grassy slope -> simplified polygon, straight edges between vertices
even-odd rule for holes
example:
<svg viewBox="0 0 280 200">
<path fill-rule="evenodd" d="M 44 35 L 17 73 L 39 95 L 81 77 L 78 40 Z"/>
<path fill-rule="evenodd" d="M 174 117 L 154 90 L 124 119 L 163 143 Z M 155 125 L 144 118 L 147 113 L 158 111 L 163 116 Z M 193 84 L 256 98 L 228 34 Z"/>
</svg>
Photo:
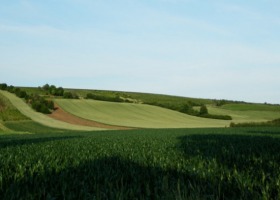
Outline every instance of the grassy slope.
<svg viewBox="0 0 280 200">
<path fill-rule="evenodd" d="M 202 127 L 221 127 L 228 126 L 231 121 L 225 121 L 193 117 L 174 111 L 158 107 L 140 104 L 115 103 L 90 100 L 67 100 L 61 99 L 56 101 L 62 108 L 68 112 L 83 118 L 92 120 L 108 124 L 117 125 L 146 128 L 173 128 Z M 212 106 L 208 106 L 210 114 L 228 115 L 232 116 L 235 123 L 248 122 L 259 122 L 271 120 L 278 118 L 280 118 L 280 112 L 270 110 L 269 106 L 266 110 L 263 106 L 261 110 L 253 110 L 254 106 L 247 105 L 247 111 L 239 110 L 230 110 Z"/>
<path fill-rule="evenodd" d="M 202 127 L 223 127 L 230 124 L 228 121 L 217 120 L 200 118 L 184 114 L 174 111 L 154 106 L 147 105 L 141 104 L 119 103 L 97 101 L 91 100 L 73 100 L 57 99 L 56 101 L 62 108 L 68 112 L 83 118 L 92 120 L 108 124 L 115 125 L 135 127 L 148 128 L 179 128 Z"/>
<path fill-rule="evenodd" d="M 12 103 L 20 112 L 34 121 L 39 123 L 43 125 L 55 128 L 63 129 L 78 130 L 101 130 L 100 128 L 88 127 L 74 125 L 55 120 L 43 114 L 36 112 L 29 107 L 23 100 L 15 96 L 15 95 L 5 91 L 0 91 L 0 94 L 4 95 L 5 97 L 9 99 Z"/>
<path fill-rule="evenodd" d="M 219 107 L 209 106 L 208 109 L 211 114 L 225 115 L 229 115 L 233 117 L 233 122 L 239 123 L 248 122 L 260 122 L 272 120 L 278 118 L 280 118 L 280 112 L 278 111 L 276 106 L 262 106 L 248 104 L 243 106 L 235 105 L 226 105 L 220 108 Z M 270 108 L 274 107 L 273 108 L 273 109 Z"/>
<path fill-rule="evenodd" d="M 127 98 L 136 99 L 141 102 L 160 102 L 166 104 L 182 104 L 188 101 L 194 101 L 192 102 L 207 104 L 208 108 L 210 114 L 225 115 L 229 115 L 233 117 L 233 122 L 237 123 L 248 122 L 261 122 L 275 119 L 280 117 L 280 106 L 260 104 L 237 103 L 227 104 L 221 107 L 217 107 L 213 106 L 213 100 L 205 99 L 192 98 L 173 96 L 168 95 L 150 94 L 130 92 L 112 91 L 95 90 L 77 89 L 65 89 L 65 91 L 70 91 L 75 93 L 83 97 L 88 93 L 94 92 L 93 93 L 107 96 L 111 96 L 118 95 Z M 128 119 L 126 118 L 119 118 L 114 112 L 109 106 L 107 111 L 106 108 L 102 114 L 99 108 L 94 108 L 99 112 L 98 116 L 94 114 L 90 113 L 85 114 L 78 114 L 82 111 L 74 112 L 68 109 L 68 112 L 75 114 L 84 118 L 93 119 L 104 123 L 111 124 L 124 124 L 123 120 L 127 120 L 127 122 L 136 122 L 129 126 L 141 125 L 145 127 L 148 125 L 148 127 L 174 127 L 174 125 L 178 125 L 178 127 L 198 127 L 197 118 L 193 118 L 188 122 L 193 124 L 191 125 L 185 123 L 185 118 L 182 123 L 181 116 L 174 123 L 174 119 L 169 120 L 172 117 L 179 117 L 172 115 L 161 123 L 157 121 L 151 121 L 147 122 L 147 119 L 139 119 L 139 116 Z M 38 93 L 43 94 L 43 91 L 36 88 L 24 88 L 30 93 Z M 213 120 L 210 126 L 222 126 L 229 124 L 231 122 L 219 122 L 218 125 L 216 120 Z M 200 127 L 209 126 L 209 120 L 199 118 L 200 122 Z M 106 114 L 113 116 L 119 119 L 112 120 L 110 116 L 109 118 Z M 158 118 L 158 116 L 153 116 L 153 118 Z M 137 108 L 134 112 L 138 113 Z M 129 117 L 130 115 L 124 114 L 125 115 Z M 83 110 L 87 112 L 89 110 Z M 125 125 L 130 125 L 126 123 Z M 114 109 L 116 109 L 113 105 Z M 118 121 L 122 121 L 121 123 Z"/>
<path fill-rule="evenodd" d="M 7 98 L 0 92 L 0 121 L 15 121 L 24 120 L 28 120 L 29 118 L 25 116 L 17 110 Z"/>
<path fill-rule="evenodd" d="M 280 112 L 280 106 L 278 105 L 279 106 L 264 104 L 227 104 L 222 106 L 222 108 L 229 110 L 238 111 L 265 111 Z"/>
</svg>

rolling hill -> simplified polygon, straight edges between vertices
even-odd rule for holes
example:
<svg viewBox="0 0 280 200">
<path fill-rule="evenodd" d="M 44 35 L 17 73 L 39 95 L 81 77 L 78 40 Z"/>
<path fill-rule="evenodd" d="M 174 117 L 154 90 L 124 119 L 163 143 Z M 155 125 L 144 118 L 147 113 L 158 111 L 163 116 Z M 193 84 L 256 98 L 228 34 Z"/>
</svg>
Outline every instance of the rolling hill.
<svg viewBox="0 0 280 200">
<path fill-rule="evenodd" d="M 6 91 L 0 91 L 0 94 L 7 99 L 16 110 L 23 114 L 23 120 L 31 120 L 44 126 L 61 129 L 80 130 L 99 130 L 137 128 L 185 128 L 228 127 L 231 122 L 237 123 L 250 122 L 263 122 L 275 119 L 280 117 L 280 107 L 276 105 L 256 104 L 242 102 L 226 101 L 225 105 L 216 106 L 217 100 L 191 98 L 165 95 L 112 91 L 73 89 L 66 89 L 64 90 L 78 95 L 81 99 L 64 99 L 60 97 L 48 96 L 59 106 L 60 116 L 54 115 L 47 115 L 36 112 L 21 99 Z M 209 119 L 190 115 L 176 111 L 177 107 L 182 105 L 186 102 L 196 105 L 206 104 L 210 114 L 219 115 L 227 115 L 232 117 L 232 120 L 225 120 Z M 102 96 L 113 97 L 117 96 L 126 100 L 130 101 L 130 103 L 109 102 L 96 100 L 84 99 L 88 93 L 94 93 Z M 39 88 L 20 88 L 30 94 L 34 94 L 45 95 L 45 92 Z M 3 122 L 0 129 L 5 129 Z M 174 107 L 174 110 L 163 107 Z M 159 106 L 149 105 L 150 104 L 160 105 Z"/>
</svg>

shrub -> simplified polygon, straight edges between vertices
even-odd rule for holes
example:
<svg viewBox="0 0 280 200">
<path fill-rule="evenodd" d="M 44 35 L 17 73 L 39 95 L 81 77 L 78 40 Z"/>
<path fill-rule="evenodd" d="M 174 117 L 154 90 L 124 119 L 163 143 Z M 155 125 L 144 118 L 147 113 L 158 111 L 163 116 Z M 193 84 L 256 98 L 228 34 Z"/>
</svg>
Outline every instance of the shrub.
<svg viewBox="0 0 280 200">
<path fill-rule="evenodd" d="M 52 109 L 53 111 L 54 109 L 54 102 L 50 100 L 47 100 L 40 96 L 36 95 L 32 95 L 27 99 L 27 103 L 31 104 L 31 107 L 38 112 L 40 112 L 46 114 L 50 114 Z"/>
<path fill-rule="evenodd" d="M 62 87 L 58 87 L 58 88 L 54 85 L 45 84 L 41 89 L 47 92 L 47 94 L 50 94 L 56 96 L 63 96 L 64 92 L 64 89 Z"/>
<path fill-rule="evenodd" d="M 2 90 L 6 90 L 8 86 L 7 85 L 6 83 L 1 83 L 0 86 L 1 91 Z"/>
<path fill-rule="evenodd" d="M 15 87 L 11 85 L 9 86 L 8 86 L 6 90 L 11 93 L 14 93 L 14 89 Z"/>
<path fill-rule="evenodd" d="M 230 127 L 259 127 L 270 126 L 268 127 L 273 126 L 278 126 L 276 127 L 280 126 L 280 118 L 278 119 L 277 119 L 265 122 L 255 122 L 239 123 L 230 123 Z"/>
<path fill-rule="evenodd" d="M 208 114 L 208 110 L 206 106 L 204 105 L 202 105 L 199 112 L 200 115 L 207 115 Z"/>
<path fill-rule="evenodd" d="M 68 99 L 78 99 L 79 97 L 75 94 L 71 92 L 64 92 L 63 97 L 63 98 Z"/>
<path fill-rule="evenodd" d="M 118 95 L 111 97 L 112 96 L 107 96 L 97 95 L 92 93 L 88 93 L 86 96 L 86 99 L 91 99 L 103 101 L 114 102 L 123 102 L 125 101 L 118 96 Z"/>
</svg>

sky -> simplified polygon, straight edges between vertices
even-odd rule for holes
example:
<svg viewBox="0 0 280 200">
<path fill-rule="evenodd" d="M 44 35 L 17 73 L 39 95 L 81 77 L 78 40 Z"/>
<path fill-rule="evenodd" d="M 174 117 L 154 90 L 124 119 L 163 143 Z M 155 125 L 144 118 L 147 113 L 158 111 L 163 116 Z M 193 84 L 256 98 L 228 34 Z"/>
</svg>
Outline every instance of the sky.
<svg viewBox="0 0 280 200">
<path fill-rule="evenodd" d="M 190 97 L 237 100 L 250 102 L 269 103 L 280 103 L 280 0 L 274 0 L 169 0 L 30 0 L 10 0 L 1 2 L 0 9 L 0 82 L 18 86 L 41 86 L 47 83 L 66 88 L 80 88 L 157 93 Z"/>
</svg>

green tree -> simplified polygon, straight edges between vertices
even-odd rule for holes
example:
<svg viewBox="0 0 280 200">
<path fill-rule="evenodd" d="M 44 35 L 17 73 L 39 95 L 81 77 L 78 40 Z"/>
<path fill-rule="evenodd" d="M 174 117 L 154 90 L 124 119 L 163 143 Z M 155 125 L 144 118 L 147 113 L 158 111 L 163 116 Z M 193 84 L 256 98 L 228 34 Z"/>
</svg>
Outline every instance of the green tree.
<svg viewBox="0 0 280 200">
<path fill-rule="evenodd" d="M 200 108 L 199 114 L 202 115 L 207 115 L 208 114 L 208 110 L 206 106 L 204 105 L 203 104 Z"/>
<path fill-rule="evenodd" d="M 49 91 L 50 86 L 48 85 L 50 84 L 45 84 L 42 88 L 44 89 L 42 90 Z"/>
<path fill-rule="evenodd" d="M 6 83 L 2 83 L 1 85 L 0 83 L 0 89 L 2 90 L 6 90 L 7 88 L 8 87 Z"/>
</svg>

